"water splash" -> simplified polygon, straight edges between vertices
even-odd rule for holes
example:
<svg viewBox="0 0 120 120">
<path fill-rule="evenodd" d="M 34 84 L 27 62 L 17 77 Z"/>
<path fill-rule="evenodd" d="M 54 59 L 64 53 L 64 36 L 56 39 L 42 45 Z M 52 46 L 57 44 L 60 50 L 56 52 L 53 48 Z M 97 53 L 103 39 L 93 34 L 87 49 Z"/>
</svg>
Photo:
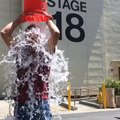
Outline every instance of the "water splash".
<svg viewBox="0 0 120 120">
<path fill-rule="evenodd" d="M 50 36 L 50 34 L 47 27 L 43 27 L 39 28 L 34 28 L 29 31 L 20 31 L 13 40 L 11 44 L 10 49 L 7 54 L 0 63 L 0 64 L 4 65 L 5 73 L 5 79 L 7 84 L 5 86 L 6 92 L 6 96 L 7 94 L 6 100 L 12 100 L 14 96 L 18 95 L 18 88 L 21 83 L 23 86 L 25 81 L 29 82 L 29 94 L 30 102 L 28 103 L 32 112 L 33 107 L 33 104 L 35 99 L 33 87 L 33 81 L 35 81 L 35 77 L 32 76 L 36 75 L 36 74 L 42 77 L 42 81 L 49 83 L 49 98 L 54 98 L 54 99 L 56 103 L 60 103 L 61 101 L 62 96 L 64 93 L 63 89 L 66 89 L 69 72 L 68 71 L 68 59 L 64 59 L 64 51 L 58 50 L 56 47 L 56 51 L 55 54 L 50 54 L 50 53 L 47 47 L 47 42 Z M 19 79 L 17 73 L 18 67 L 23 69 L 24 70 L 28 68 L 29 68 L 24 76 L 23 75 L 24 82 Z M 43 68 L 43 73 L 37 71 L 42 68 L 39 68 L 39 66 L 46 66 L 51 69 L 50 75 L 49 78 L 50 78 L 48 81 L 48 75 L 46 74 L 45 73 Z M 59 114 L 59 109 L 57 115 L 53 118 L 61 120 L 61 118 Z M 8 120 L 12 120 L 11 116 L 5 119 Z M 31 116 L 32 118 L 32 114 L 30 112 Z"/>
</svg>

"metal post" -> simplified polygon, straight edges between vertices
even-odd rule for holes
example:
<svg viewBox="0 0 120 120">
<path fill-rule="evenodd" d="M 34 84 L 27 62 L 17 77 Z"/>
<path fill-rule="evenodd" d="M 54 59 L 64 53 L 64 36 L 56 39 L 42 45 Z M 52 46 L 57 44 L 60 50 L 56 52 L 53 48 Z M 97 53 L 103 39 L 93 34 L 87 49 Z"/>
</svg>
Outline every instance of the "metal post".
<svg viewBox="0 0 120 120">
<path fill-rule="evenodd" d="M 77 93 L 77 89 L 75 89 L 74 92 L 74 107 L 76 104 L 76 99 Z"/>
<path fill-rule="evenodd" d="M 68 84 L 68 88 L 67 86 L 68 94 L 68 111 L 72 110 L 71 109 L 71 85 L 69 81 Z"/>
<path fill-rule="evenodd" d="M 99 103 L 99 107 L 100 109 L 103 108 L 102 101 L 102 93 L 103 92 L 99 91 L 98 101 Z"/>
<path fill-rule="evenodd" d="M 82 97 L 81 91 L 81 87 L 80 90 L 80 102 L 81 100 L 81 95 Z"/>
<path fill-rule="evenodd" d="M 107 107 L 106 98 L 106 90 L 105 83 L 103 83 L 102 86 L 102 97 L 103 107 L 106 108 Z"/>
</svg>

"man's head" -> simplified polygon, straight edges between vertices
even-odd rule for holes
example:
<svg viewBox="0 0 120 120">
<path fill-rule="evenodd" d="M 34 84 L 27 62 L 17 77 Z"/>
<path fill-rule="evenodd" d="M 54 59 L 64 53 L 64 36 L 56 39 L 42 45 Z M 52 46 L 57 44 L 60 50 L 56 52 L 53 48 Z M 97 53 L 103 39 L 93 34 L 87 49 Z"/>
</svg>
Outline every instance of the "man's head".
<svg viewBox="0 0 120 120">
<path fill-rule="evenodd" d="M 26 33 L 27 37 L 29 37 L 31 40 L 36 41 L 38 37 L 38 35 L 34 32 L 33 32 L 35 28 L 38 28 L 38 26 L 34 24 L 32 24 L 28 26 L 25 30 L 25 31 L 27 34 Z"/>
<path fill-rule="evenodd" d="M 28 26 L 27 27 L 25 30 L 27 32 L 35 28 L 36 28 L 38 27 L 34 24 L 32 24 Z"/>
</svg>

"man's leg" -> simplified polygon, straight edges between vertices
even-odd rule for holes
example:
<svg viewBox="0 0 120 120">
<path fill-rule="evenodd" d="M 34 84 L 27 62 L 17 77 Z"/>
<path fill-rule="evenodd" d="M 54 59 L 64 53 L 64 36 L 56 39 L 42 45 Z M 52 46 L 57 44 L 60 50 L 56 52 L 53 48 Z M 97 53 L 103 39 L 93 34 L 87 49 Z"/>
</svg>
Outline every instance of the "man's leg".
<svg viewBox="0 0 120 120">
<path fill-rule="evenodd" d="M 14 112 L 14 114 L 15 120 L 29 120 L 30 118 L 29 110 L 27 105 L 15 105 Z"/>
<path fill-rule="evenodd" d="M 34 120 L 52 120 L 52 116 L 49 103 L 47 100 L 38 100 L 38 104 L 35 104 L 34 107 L 33 116 L 35 116 L 31 119 Z"/>
</svg>

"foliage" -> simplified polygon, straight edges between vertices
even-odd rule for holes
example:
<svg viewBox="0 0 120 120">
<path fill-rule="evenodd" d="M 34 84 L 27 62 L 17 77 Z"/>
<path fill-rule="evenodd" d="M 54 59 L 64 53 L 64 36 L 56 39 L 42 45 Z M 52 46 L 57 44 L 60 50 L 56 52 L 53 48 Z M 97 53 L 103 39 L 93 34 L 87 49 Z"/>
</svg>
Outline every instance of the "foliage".
<svg viewBox="0 0 120 120">
<path fill-rule="evenodd" d="M 105 83 L 106 88 L 115 88 L 116 86 L 116 81 L 111 78 L 106 78 Z"/>
<path fill-rule="evenodd" d="M 108 78 L 105 80 L 105 84 L 106 88 L 114 88 L 115 90 L 115 95 L 120 95 L 120 81 L 116 80 L 111 79 L 113 78 Z"/>
<path fill-rule="evenodd" d="M 115 91 L 115 95 L 120 95 L 120 81 L 116 81 Z"/>
</svg>

